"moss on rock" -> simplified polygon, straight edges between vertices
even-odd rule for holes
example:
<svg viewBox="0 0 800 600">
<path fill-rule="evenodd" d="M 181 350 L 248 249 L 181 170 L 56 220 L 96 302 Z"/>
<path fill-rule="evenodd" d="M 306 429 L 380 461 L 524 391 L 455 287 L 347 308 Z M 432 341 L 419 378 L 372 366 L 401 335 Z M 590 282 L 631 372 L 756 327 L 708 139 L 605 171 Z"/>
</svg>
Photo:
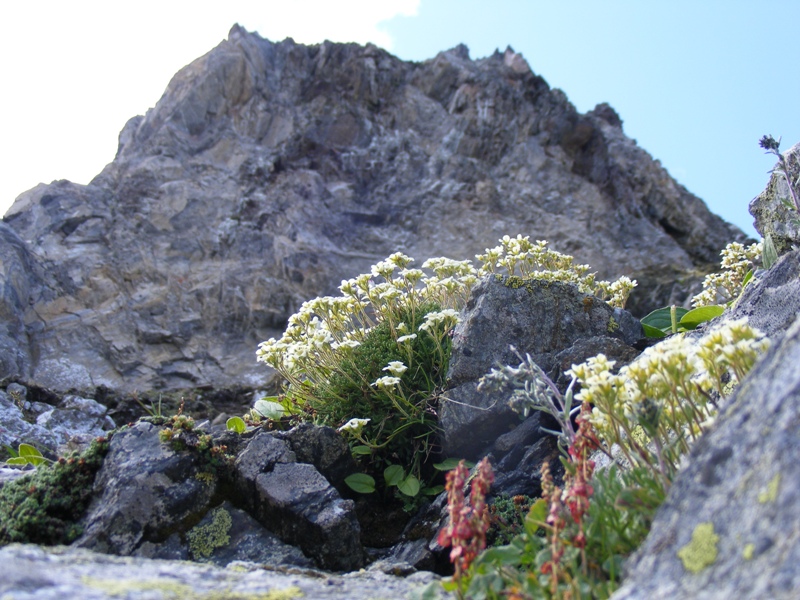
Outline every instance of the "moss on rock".
<svg viewBox="0 0 800 600">
<path fill-rule="evenodd" d="M 30 475 L 8 483 L 0 491 L 0 515 L 4 516 L 0 524 L 0 546 L 16 542 L 48 545 L 69 544 L 80 536 L 82 529 L 78 522 L 87 508 L 91 499 L 94 480 L 108 450 L 108 438 L 97 438 L 83 454 L 60 459 L 51 465 L 41 465 Z"/>
</svg>

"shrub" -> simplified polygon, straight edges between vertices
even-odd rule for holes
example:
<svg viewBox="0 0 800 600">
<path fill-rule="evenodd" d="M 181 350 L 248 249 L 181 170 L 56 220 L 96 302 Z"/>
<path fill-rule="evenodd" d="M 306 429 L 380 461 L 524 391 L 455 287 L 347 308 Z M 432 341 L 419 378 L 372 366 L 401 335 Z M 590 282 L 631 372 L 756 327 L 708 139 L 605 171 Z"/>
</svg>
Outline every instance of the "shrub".
<svg viewBox="0 0 800 600">
<path fill-rule="evenodd" d="M 545 241 L 530 242 L 527 237 L 504 237 L 498 246 L 476 257 L 483 265 L 476 269 L 471 262 L 437 258 L 426 260 L 421 269 L 411 268 L 413 259 L 399 252 L 373 266 L 369 273 L 341 282 L 341 296 L 316 298 L 303 304 L 299 312 L 292 316 L 282 337 L 261 343 L 256 357 L 277 370 L 286 381 L 281 405 L 293 405 L 309 418 L 337 427 L 350 436 L 355 455 L 370 455 L 373 468 L 398 466 L 402 467 L 405 481 L 414 482 L 407 477 L 420 478 L 436 429 L 436 389 L 444 384 L 450 355 L 450 333 L 458 321 L 458 310 L 464 306 L 478 277 L 499 272 L 526 277 L 571 282 L 584 292 L 593 293 L 616 306 L 622 306 L 635 283 L 625 277 L 613 282 L 597 282 L 586 265 L 575 265 L 572 257 L 547 249 Z M 360 480 L 359 488 L 370 491 L 371 487 Z M 355 420 L 359 426 L 346 427 L 342 424 Z"/>
</svg>

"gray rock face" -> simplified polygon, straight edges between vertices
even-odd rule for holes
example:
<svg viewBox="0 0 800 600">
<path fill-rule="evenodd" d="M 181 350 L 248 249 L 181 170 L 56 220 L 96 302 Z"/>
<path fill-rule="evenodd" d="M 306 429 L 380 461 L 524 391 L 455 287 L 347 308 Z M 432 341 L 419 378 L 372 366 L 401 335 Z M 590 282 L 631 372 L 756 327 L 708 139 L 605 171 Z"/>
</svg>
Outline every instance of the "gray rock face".
<svg viewBox="0 0 800 600">
<path fill-rule="evenodd" d="M 791 197 L 786 179 L 782 173 L 772 173 L 769 183 L 764 191 L 751 201 L 749 211 L 755 220 L 754 227 L 764 237 L 771 236 L 779 255 L 789 251 L 800 243 L 800 216 L 794 208 L 787 207 L 784 203 L 785 199 L 791 201 Z M 800 176 L 800 142 L 783 153 L 792 181 L 797 181 Z M 800 194 L 799 186 L 795 186 L 795 193 Z"/>
<path fill-rule="evenodd" d="M 643 336 L 641 325 L 626 311 L 609 307 L 606 303 L 578 292 L 574 286 L 557 282 L 498 277 L 486 277 L 476 286 L 462 314 L 462 320 L 454 330 L 451 360 L 447 378 L 448 386 L 440 408 L 440 425 L 443 432 L 445 452 L 451 456 L 474 458 L 500 435 L 520 422 L 519 415 L 512 410 L 505 394 L 477 390 L 479 379 L 499 364 L 519 364 L 519 357 L 510 349 L 511 344 L 523 355 L 528 354 L 554 380 L 558 380 L 564 369 L 602 351 L 611 357 L 632 359 L 638 353 L 630 346 Z"/>
<path fill-rule="evenodd" d="M 764 598 L 785 599 L 796 598 L 800 583 L 800 464 L 798 460 L 797 427 L 800 420 L 800 321 L 796 320 L 783 337 L 773 346 L 741 384 L 711 431 L 697 442 L 689 457 L 688 465 L 676 479 L 647 539 L 628 564 L 629 573 L 622 588 L 614 596 L 615 600 Z"/>
<path fill-rule="evenodd" d="M 176 452 L 159 441 L 159 428 L 147 422 L 139 422 L 130 429 L 116 434 L 112 439 L 109 451 L 95 481 L 95 497 L 84 519 L 84 533 L 73 545 L 101 552 L 129 556 L 145 542 L 158 543 L 164 541 L 175 529 L 188 529 L 190 520 L 203 516 L 208 510 L 216 489 L 216 478 L 201 478 L 202 466 L 198 456 L 190 452 Z"/>
<path fill-rule="evenodd" d="M 93 438 L 101 436 L 107 431 L 115 428 L 115 424 L 107 414 L 108 408 L 93 400 L 71 395 L 65 396 L 57 405 L 27 401 L 27 389 L 20 384 L 12 383 L 7 386 L 6 391 L 0 390 L 0 446 L 18 447 L 20 443 L 30 444 L 43 453 L 62 456 L 74 450 L 81 451 L 86 448 Z"/>
<path fill-rule="evenodd" d="M 742 295 L 727 314 L 734 319 L 747 317 L 750 324 L 759 329 L 772 339 L 782 335 L 794 321 L 800 311 L 800 250 L 793 250 L 780 258 L 768 271 L 760 273 L 745 289 Z"/>
<path fill-rule="evenodd" d="M 236 481 L 239 499 L 258 520 L 285 541 L 299 546 L 322 567 L 338 571 L 349 571 L 362 567 L 366 557 L 360 541 L 360 530 L 353 501 L 342 499 L 326 478 L 312 464 L 295 462 L 296 457 L 288 442 L 262 431 L 253 438 L 245 451 L 236 460 Z M 312 437 L 305 431 L 306 438 Z"/>
<path fill-rule="evenodd" d="M 154 109 L 129 121 L 121 132 L 117 157 L 86 187 L 62 181 L 23 193 L 5 216 L 0 233 L 0 309 L 2 313 L 0 377 L 14 375 L 57 391 L 100 386 L 126 391 L 199 386 L 266 385 L 270 371 L 254 361 L 256 343 L 277 333 L 303 300 L 333 291 L 338 283 L 399 249 L 421 261 L 431 256 L 470 258 L 507 233 L 549 239 L 556 250 L 571 253 L 607 278 L 624 274 L 639 278 L 643 313 L 678 293 L 670 284 L 679 275 L 716 263 L 720 248 L 743 234 L 708 211 L 703 203 L 675 182 L 659 164 L 623 134 L 619 117 L 606 104 L 583 116 L 510 49 L 474 62 L 462 46 L 423 63 L 406 63 L 375 47 L 326 43 L 316 46 L 269 42 L 236 26 L 227 40 L 177 74 Z"/>
<path fill-rule="evenodd" d="M 110 598 L 146 598 L 154 600 L 171 600 L 175 598 L 305 598 L 323 600 L 371 600 L 377 598 L 407 598 L 438 578 L 430 573 L 416 573 L 404 578 L 388 575 L 378 570 L 341 575 L 333 575 L 310 570 L 267 570 L 253 563 L 235 562 L 229 568 L 175 561 L 109 556 L 71 547 L 47 548 L 14 544 L 0 549 L 0 561 L 4 569 L 0 584 L 0 596 L 17 600 L 62 600 L 66 598 L 80 598 L 84 600 L 106 600 Z M 445 600 L 453 596 L 446 594 L 441 596 Z"/>
<path fill-rule="evenodd" d="M 356 472 L 358 468 L 347 443 L 333 428 L 316 426 L 309 423 L 302 423 L 283 434 L 279 434 L 281 438 L 286 439 L 289 443 L 297 458 L 297 462 L 312 464 L 336 489 L 342 489 L 346 477 Z"/>
</svg>

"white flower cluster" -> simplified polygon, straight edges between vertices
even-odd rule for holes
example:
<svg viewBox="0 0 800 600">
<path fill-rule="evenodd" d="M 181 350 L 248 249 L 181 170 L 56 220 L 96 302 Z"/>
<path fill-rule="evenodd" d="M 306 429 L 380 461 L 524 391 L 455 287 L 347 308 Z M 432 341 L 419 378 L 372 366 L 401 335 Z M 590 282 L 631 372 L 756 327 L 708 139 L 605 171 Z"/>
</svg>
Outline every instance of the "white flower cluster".
<svg viewBox="0 0 800 600">
<path fill-rule="evenodd" d="M 338 297 L 319 297 L 304 303 L 296 314 L 290 317 L 286 331 L 280 339 L 273 338 L 261 343 L 257 351 L 257 359 L 275 368 L 292 384 L 300 384 L 305 380 L 315 384 L 327 378 L 344 356 L 358 346 L 373 327 L 383 321 L 390 323 L 399 344 L 409 344 L 423 331 L 440 342 L 458 321 L 458 314 L 454 307 L 460 307 L 465 303 L 472 286 L 477 282 L 477 272 L 470 261 L 457 261 L 445 258 L 430 259 L 423 264 L 423 269 L 409 268 L 414 259 L 398 252 L 373 266 L 368 273 L 342 282 L 339 288 L 343 295 Z M 408 325 L 396 319 L 402 309 L 412 309 L 430 301 L 446 308 L 430 312 L 416 331 L 410 331 Z M 386 387 L 389 378 L 385 377 L 381 387 Z"/>
<path fill-rule="evenodd" d="M 578 379 L 583 387 L 575 398 L 593 405 L 592 422 L 600 436 L 611 444 L 630 436 L 636 424 L 661 431 L 666 440 L 676 433 L 694 440 L 715 416 L 716 407 L 710 400 L 714 394 L 725 395 L 729 375 L 738 383 L 750 369 L 759 355 L 768 347 L 770 341 L 743 319 L 724 323 L 696 341 L 681 335 L 672 336 L 644 351 L 637 360 L 612 374 L 614 363 L 601 354 L 580 365 L 574 365 L 568 374 Z"/>
<path fill-rule="evenodd" d="M 364 341 L 369 331 L 379 323 L 388 323 L 393 336 L 411 359 L 411 345 L 418 336 L 431 336 L 441 352 L 447 335 L 458 322 L 458 310 L 464 306 L 479 277 L 501 269 L 512 275 L 575 283 L 583 293 L 594 293 L 615 306 L 622 306 L 635 283 L 625 277 L 613 282 L 596 282 L 587 265 L 575 265 L 572 257 L 547 249 L 544 241 L 530 242 L 528 237 L 504 236 L 497 247 L 475 257 L 484 264 L 478 271 L 469 260 L 459 261 L 446 258 L 432 258 L 425 261 L 421 269 L 413 268 L 414 259 L 398 251 L 370 268 L 370 272 L 342 282 L 339 288 L 342 295 L 337 297 L 325 296 L 305 302 L 297 313 L 290 317 L 286 330 L 280 339 L 273 338 L 259 344 L 257 358 L 279 371 L 300 396 L 318 384 L 326 382 L 348 355 Z M 400 321 L 404 312 L 414 314 L 422 305 L 438 304 L 439 309 L 427 313 L 423 322 L 412 331 L 410 325 Z M 388 375 L 380 380 L 382 388 L 391 387 Z"/>
<path fill-rule="evenodd" d="M 478 272 L 482 275 L 503 270 L 510 276 L 517 275 L 524 278 L 531 278 L 548 281 L 561 281 L 575 284 L 582 293 L 597 295 L 615 307 L 623 307 L 636 282 L 624 276 L 614 282 L 596 281 L 594 273 L 589 273 L 590 266 L 575 264 L 572 256 L 560 253 L 547 248 L 547 242 L 542 240 L 531 242 L 528 236 L 523 237 L 519 234 L 515 239 L 507 235 L 500 240 L 500 245 L 490 249 L 486 249 L 484 254 L 475 257 L 484 264 Z"/>
<path fill-rule="evenodd" d="M 737 242 L 731 242 L 721 252 L 721 265 L 722 272 L 710 274 L 705 277 L 703 284 L 704 291 L 692 298 L 693 307 L 698 307 L 729 302 L 738 297 L 741 293 L 747 273 L 753 269 L 756 262 L 760 260 L 763 249 L 763 242 L 755 243 L 747 247 Z"/>
</svg>

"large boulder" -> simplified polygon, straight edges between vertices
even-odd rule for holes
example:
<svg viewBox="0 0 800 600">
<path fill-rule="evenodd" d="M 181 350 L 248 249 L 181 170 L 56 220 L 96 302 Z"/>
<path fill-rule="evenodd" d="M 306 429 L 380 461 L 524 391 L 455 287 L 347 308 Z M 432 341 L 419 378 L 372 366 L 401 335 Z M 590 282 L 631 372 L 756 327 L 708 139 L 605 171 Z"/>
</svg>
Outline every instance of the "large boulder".
<svg viewBox="0 0 800 600">
<path fill-rule="evenodd" d="M 304 300 L 333 291 L 342 279 L 354 276 L 398 249 L 420 260 L 438 255 L 469 259 L 507 233 L 549 239 L 557 250 L 571 253 L 609 279 L 625 274 L 639 279 L 641 296 L 631 299 L 639 314 L 670 300 L 683 302 L 698 272 L 715 265 L 719 251 L 730 239 L 744 240 L 743 233 L 714 215 L 622 131 L 620 119 L 607 104 L 580 115 L 561 91 L 552 89 L 511 49 L 474 61 L 461 46 L 422 63 L 404 62 L 371 45 L 273 43 L 236 25 L 225 42 L 177 73 L 154 108 L 124 125 L 116 158 L 87 186 L 60 181 L 22 193 L 5 216 L 0 232 L 1 373 L 61 391 L 104 387 L 129 392 L 168 388 L 244 385 L 259 389 L 269 382 L 270 371 L 255 362 L 255 344 L 278 333 Z"/>
<path fill-rule="evenodd" d="M 454 331 L 446 391 L 441 400 L 440 415 L 444 452 L 450 456 L 475 458 L 499 437 L 520 423 L 520 416 L 511 406 L 509 393 L 504 390 L 478 390 L 479 380 L 497 365 L 517 365 L 526 354 L 555 381 L 560 380 L 564 371 L 600 352 L 623 362 L 632 360 L 639 352 L 632 347 L 643 335 L 640 323 L 627 311 L 613 308 L 595 297 L 580 293 L 573 284 L 503 277 L 498 275 L 485 278 L 475 287 Z"/>
</svg>

